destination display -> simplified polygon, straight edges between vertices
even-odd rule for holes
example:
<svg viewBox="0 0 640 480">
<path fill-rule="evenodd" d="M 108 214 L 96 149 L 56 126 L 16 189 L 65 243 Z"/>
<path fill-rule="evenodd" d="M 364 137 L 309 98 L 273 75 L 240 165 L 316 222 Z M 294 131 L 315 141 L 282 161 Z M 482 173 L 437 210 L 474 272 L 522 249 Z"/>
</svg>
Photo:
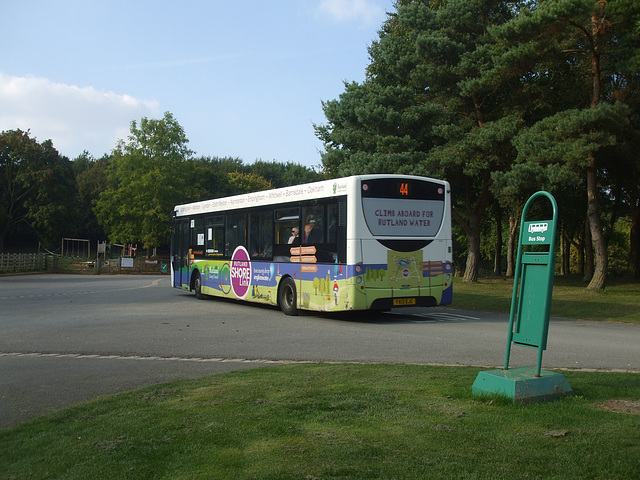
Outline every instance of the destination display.
<svg viewBox="0 0 640 480">
<path fill-rule="evenodd" d="M 363 212 L 368 228 L 373 235 L 380 236 L 403 237 L 428 237 L 435 236 L 439 231 L 444 214 L 445 196 L 444 186 L 440 183 L 436 183 L 412 178 L 403 178 L 399 179 L 371 179 L 362 182 L 361 189 Z"/>
<path fill-rule="evenodd" d="M 378 236 L 411 237 L 426 237 L 435 236 L 438 232 L 442 221 L 444 210 L 444 201 L 430 200 L 410 200 L 379 198 L 363 198 L 363 212 L 368 227 L 372 234 Z"/>
</svg>

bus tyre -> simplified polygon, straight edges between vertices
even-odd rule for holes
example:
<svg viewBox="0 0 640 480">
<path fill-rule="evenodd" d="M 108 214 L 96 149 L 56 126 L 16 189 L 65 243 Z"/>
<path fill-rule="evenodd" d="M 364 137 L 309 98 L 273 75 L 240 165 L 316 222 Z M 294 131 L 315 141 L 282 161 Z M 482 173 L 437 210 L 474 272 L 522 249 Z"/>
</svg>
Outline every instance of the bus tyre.
<svg viewBox="0 0 640 480">
<path fill-rule="evenodd" d="M 287 315 L 294 316 L 298 314 L 297 303 L 297 296 L 295 283 L 293 279 L 288 277 L 281 282 L 278 293 L 278 303 L 281 311 Z"/>
<path fill-rule="evenodd" d="M 204 296 L 202 292 L 202 282 L 201 278 L 200 273 L 196 271 L 193 276 L 192 283 L 194 292 L 197 299 L 201 300 L 205 297 Z"/>
</svg>

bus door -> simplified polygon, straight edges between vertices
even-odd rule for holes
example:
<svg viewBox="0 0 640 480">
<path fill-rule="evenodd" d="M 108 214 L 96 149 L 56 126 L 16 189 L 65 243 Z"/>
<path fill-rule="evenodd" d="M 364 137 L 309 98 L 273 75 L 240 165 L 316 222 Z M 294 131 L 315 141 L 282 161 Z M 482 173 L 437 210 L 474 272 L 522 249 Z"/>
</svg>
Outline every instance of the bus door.
<svg viewBox="0 0 640 480">
<path fill-rule="evenodd" d="M 172 251 L 173 283 L 174 287 L 181 287 L 189 283 L 188 258 L 189 241 L 190 229 L 190 225 L 187 219 L 182 221 L 177 221 L 174 225 L 175 231 L 173 237 Z"/>
</svg>

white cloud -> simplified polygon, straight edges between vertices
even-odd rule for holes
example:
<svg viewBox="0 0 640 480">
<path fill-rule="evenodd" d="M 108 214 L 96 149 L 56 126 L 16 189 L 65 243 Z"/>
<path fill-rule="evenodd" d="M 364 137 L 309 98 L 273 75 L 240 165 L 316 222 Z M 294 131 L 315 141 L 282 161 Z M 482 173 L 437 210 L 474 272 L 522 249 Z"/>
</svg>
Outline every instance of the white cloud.
<svg viewBox="0 0 640 480">
<path fill-rule="evenodd" d="M 129 95 L 100 91 L 92 87 L 81 87 L 53 82 L 45 78 L 33 77 L 14 77 L 0 73 L 0 130 L 30 129 L 31 135 L 41 142 L 50 138 L 55 148 L 63 155 L 73 158 L 86 150 L 97 158 L 112 150 L 118 139 L 126 139 L 131 121 L 144 117 L 153 117 L 159 114 L 160 109 L 157 101 L 137 99 Z"/>
<path fill-rule="evenodd" d="M 339 22 L 356 20 L 362 22 L 367 25 L 377 24 L 384 20 L 385 16 L 385 12 L 383 8 L 371 0 L 321 0 L 318 10 L 321 14 L 328 16 Z"/>
</svg>

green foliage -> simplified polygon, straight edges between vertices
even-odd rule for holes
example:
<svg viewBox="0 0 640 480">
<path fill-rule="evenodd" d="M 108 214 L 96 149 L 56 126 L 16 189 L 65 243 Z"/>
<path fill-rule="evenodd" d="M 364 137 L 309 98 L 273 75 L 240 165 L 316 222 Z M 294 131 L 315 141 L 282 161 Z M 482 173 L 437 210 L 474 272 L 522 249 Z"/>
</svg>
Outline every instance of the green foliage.
<svg viewBox="0 0 640 480">
<path fill-rule="evenodd" d="M 313 169 L 291 162 L 281 163 L 276 161 L 268 162 L 260 160 L 256 160 L 255 162 L 249 165 L 244 165 L 239 170 L 257 177 L 261 177 L 275 188 L 290 186 L 322 180 L 323 176 L 317 173 Z"/>
<path fill-rule="evenodd" d="M 188 141 L 182 128 L 168 111 L 162 120 L 141 119 L 139 127 L 135 120 L 131 125 L 131 133 L 127 142 L 120 141 L 106 162 L 86 165 L 86 159 L 80 159 L 78 179 L 89 196 L 94 196 L 95 189 L 84 175 L 92 175 L 94 181 L 103 179 L 101 168 L 106 165 L 108 184 L 106 188 L 101 184 L 98 199 L 94 201 L 96 215 L 112 242 L 123 243 L 141 242 L 145 248 L 168 244 L 171 213 L 175 205 L 208 198 L 213 198 L 274 188 L 274 182 L 282 186 L 310 179 L 317 179 L 319 175 L 307 168 L 291 163 L 284 164 L 260 162 L 247 166 L 239 158 L 191 157 L 192 152 L 186 147 Z"/>
<path fill-rule="evenodd" d="M 29 221 L 42 243 L 53 247 L 66 232 L 75 234 L 74 217 L 77 206 L 67 200 L 75 197 L 76 188 L 73 177 L 71 165 L 68 159 L 60 156 L 49 139 L 41 144 L 40 155 L 41 164 L 31 172 L 27 184 L 35 194 L 24 200 Z"/>
<path fill-rule="evenodd" d="M 511 139 L 517 134 L 523 123 L 521 112 L 523 103 L 517 70 L 497 67 L 495 58 L 503 47 L 501 40 L 488 34 L 488 28 L 505 24 L 514 17 L 513 3 L 494 0 L 441 2 L 399 2 L 397 13 L 390 16 L 370 50 L 372 62 L 367 71 L 370 78 L 361 85 L 349 84 L 339 100 L 323 103 L 328 125 L 315 128 L 326 149 L 322 162 L 330 175 L 357 172 L 411 173 L 445 178 L 451 183 L 457 219 L 469 236 L 469 256 L 478 257 L 479 222 L 489 203 L 490 172 L 505 170 L 516 155 Z M 468 262 L 465 277 L 477 278 L 477 262 Z M 502 60 L 502 65 L 512 65 L 512 61 Z"/>
<path fill-rule="evenodd" d="M 78 227 L 78 234 L 79 238 L 86 238 L 95 241 L 104 240 L 104 233 L 97 220 L 93 208 L 99 197 L 100 193 L 107 189 L 109 182 L 107 174 L 107 168 L 109 164 L 109 156 L 105 156 L 97 160 L 86 151 L 72 162 L 78 193 L 77 192 L 78 215 L 77 219 Z"/>
<path fill-rule="evenodd" d="M 168 111 L 162 120 L 151 120 L 143 117 L 139 127 L 136 121 L 132 121 L 130 134 L 127 142 L 120 140 L 114 151 L 107 170 L 110 186 L 100 194 L 95 207 L 96 215 L 112 243 L 142 243 L 144 248 L 155 247 L 168 242 L 171 216 L 174 206 L 183 199 L 183 193 L 188 187 L 187 171 L 183 167 L 187 159 L 192 153 L 187 147 L 188 140 L 182 128 Z"/>
<path fill-rule="evenodd" d="M 594 108 L 586 109 L 574 109 L 562 111 L 538 121 L 535 125 L 521 133 L 514 141 L 518 151 L 517 162 L 535 162 L 543 165 L 548 164 L 560 164 L 569 170 L 578 167 L 587 167 L 589 162 L 589 154 L 609 146 L 616 144 L 615 132 L 621 132 L 628 124 L 628 109 L 625 105 L 618 103 L 613 104 L 601 103 Z"/>
<path fill-rule="evenodd" d="M 636 32 L 640 19 L 640 3 L 629 0 L 578 0 L 530 1 L 478 0 L 420 1 L 404 0 L 395 2 L 396 12 L 392 12 L 369 49 L 370 61 L 365 82 L 347 84 L 339 99 L 323 102 L 327 124 L 314 127 L 326 150 L 321 156 L 325 170 L 331 176 L 355 173 L 411 173 L 446 178 L 452 185 L 454 217 L 468 237 L 466 279 L 476 279 L 482 219 L 491 203 L 500 203 L 510 217 L 517 217 L 528 195 L 542 189 L 550 190 L 557 196 L 571 236 L 582 229 L 575 223 L 584 222 L 588 187 L 593 223 L 600 211 L 621 215 L 620 209 L 598 208 L 598 200 L 623 203 L 631 215 L 640 198 L 640 170 L 637 153 L 638 137 L 638 89 L 640 85 L 640 41 Z M 598 170 L 600 182 L 597 186 L 584 171 L 600 167 L 613 150 L 626 175 L 614 176 L 613 162 Z M 594 237 L 598 254 L 606 250 L 602 237 Z M 640 251 L 640 239 L 629 246 Z M 617 195 L 598 195 L 598 191 Z"/>
<path fill-rule="evenodd" d="M 72 162 L 58 155 L 50 141 L 39 143 L 20 130 L 2 132 L 0 138 L 0 251 L 7 236 L 23 237 L 27 231 L 35 232 L 43 244 L 58 245 L 61 237 L 75 235 L 93 240 L 104 239 L 105 232 L 113 243 L 140 243 L 147 248 L 168 244 L 171 214 L 175 205 L 203 199 L 232 195 L 320 180 L 324 177 L 312 169 L 297 164 L 258 161 L 246 166 L 240 158 L 192 157 L 185 132 L 170 112 L 166 112 L 162 119 L 142 118 L 139 122 L 132 121 L 128 138 L 117 143 L 111 155 L 96 159 L 86 150 Z"/>
<path fill-rule="evenodd" d="M 236 172 L 243 171 L 244 166 L 242 160 L 237 158 L 200 157 L 186 162 L 185 168 L 189 168 L 191 170 L 189 174 L 190 178 L 189 185 L 190 187 L 183 192 L 183 198 L 179 203 L 185 203 L 210 198 L 217 198 L 227 196 L 234 193 L 229 183 L 229 174 Z"/>
<path fill-rule="evenodd" d="M 241 159 L 235 158 L 201 157 L 186 162 L 185 168 L 191 169 L 189 176 L 191 188 L 185 193 L 182 202 L 221 197 L 273 188 L 295 185 L 301 183 L 317 181 L 324 177 L 307 167 L 289 162 L 283 163 L 258 161 L 246 166 Z"/>
<path fill-rule="evenodd" d="M 271 189 L 273 187 L 271 183 L 262 177 L 255 174 L 250 173 L 230 172 L 228 175 L 228 179 L 230 187 L 235 193 L 247 193 Z"/>
<path fill-rule="evenodd" d="M 631 222 L 629 218 L 622 218 L 615 222 L 613 230 L 611 233 L 608 246 L 609 262 L 609 266 L 611 274 L 616 277 L 620 277 L 625 276 L 628 268 L 628 258 L 626 254 L 629 250 L 630 232 Z"/>
<path fill-rule="evenodd" d="M 50 248 L 58 242 L 65 232 L 73 233 L 75 206 L 69 199 L 75 198 L 75 187 L 71 165 L 68 159 L 60 156 L 49 139 L 39 144 L 35 138 L 30 138 L 30 131 L 11 130 L 0 133 L 0 251 L 2 251 L 5 239 L 10 235 L 15 235 L 27 228 L 30 233 L 35 234 L 42 243 Z"/>
</svg>

